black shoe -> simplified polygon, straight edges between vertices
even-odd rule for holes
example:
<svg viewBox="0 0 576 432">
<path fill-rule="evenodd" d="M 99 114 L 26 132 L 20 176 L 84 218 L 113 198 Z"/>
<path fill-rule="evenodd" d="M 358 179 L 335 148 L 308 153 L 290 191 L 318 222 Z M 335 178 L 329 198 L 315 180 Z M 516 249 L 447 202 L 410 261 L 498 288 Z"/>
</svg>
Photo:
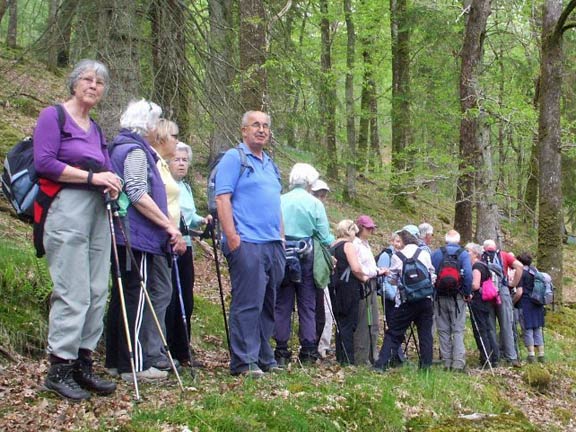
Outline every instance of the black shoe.
<svg viewBox="0 0 576 432">
<path fill-rule="evenodd" d="M 76 401 L 86 400 L 90 398 L 90 393 L 82 389 L 73 377 L 75 363 L 55 363 L 51 365 L 44 382 L 44 388 L 47 390 L 52 391 L 62 397 Z"/>
<path fill-rule="evenodd" d="M 114 382 L 103 379 L 94 374 L 93 367 L 93 362 L 91 359 L 81 358 L 76 361 L 73 376 L 74 380 L 84 389 L 100 395 L 107 395 L 113 393 L 116 389 L 116 385 Z"/>
<path fill-rule="evenodd" d="M 291 361 L 292 353 L 290 350 L 284 349 L 275 349 L 274 354 L 275 359 L 279 368 L 286 368 L 288 364 Z"/>
<path fill-rule="evenodd" d="M 301 363 L 305 363 L 312 364 L 318 362 L 316 361 L 320 359 L 320 356 L 316 349 L 302 349 L 299 354 L 299 358 L 301 362 Z"/>
<path fill-rule="evenodd" d="M 167 359 L 162 359 L 151 366 L 159 370 L 164 371 L 169 371 L 167 372 L 173 371 L 172 366 L 169 360 Z M 179 372 L 181 368 L 181 366 L 180 362 L 176 359 L 173 359 L 175 367 Z"/>
</svg>

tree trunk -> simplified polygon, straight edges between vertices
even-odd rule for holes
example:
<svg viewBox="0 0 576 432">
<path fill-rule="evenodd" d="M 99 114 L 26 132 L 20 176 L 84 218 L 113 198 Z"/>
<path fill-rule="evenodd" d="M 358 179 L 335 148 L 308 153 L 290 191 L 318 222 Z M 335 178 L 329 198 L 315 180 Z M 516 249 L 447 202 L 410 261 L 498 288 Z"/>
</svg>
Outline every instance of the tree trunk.
<svg viewBox="0 0 576 432">
<path fill-rule="evenodd" d="M 206 84 L 207 94 L 207 104 L 212 121 L 215 126 L 211 132 L 210 143 L 210 155 L 209 162 L 213 161 L 219 153 L 237 142 L 239 135 L 239 124 L 242 113 L 232 86 L 235 74 L 233 59 L 234 33 L 233 29 L 232 0 L 209 0 L 208 5 L 209 9 L 210 25 L 208 36 L 208 47 L 209 57 L 207 67 Z"/>
<path fill-rule="evenodd" d="M 479 72 L 478 67 L 482 59 L 483 45 L 486 29 L 486 23 L 491 11 L 490 0 L 472 0 L 465 32 L 461 55 L 462 59 L 460 81 L 460 104 L 462 116 L 460 127 L 460 134 L 459 151 L 460 159 L 456 198 L 454 227 L 461 235 L 462 241 L 467 242 L 473 239 L 472 224 L 473 201 L 474 195 L 474 173 L 477 169 L 481 153 L 481 149 L 477 141 L 478 135 L 478 120 L 475 111 L 481 108 L 479 103 L 480 89 L 478 81 Z"/>
<path fill-rule="evenodd" d="M 354 91 L 354 82 L 353 78 L 354 74 L 355 56 L 355 42 L 356 38 L 354 24 L 352 17 L 352 9 L 351 0 L 344 0 L 344 11 L 347 31 L 346 70 L 345 90 L 346 110 L 346 120 L 347 140 L 348 148 L 346 160 L 346 186 L 343 194 L 345 199 L 351 201 L 355 200 L 357 195 L 356 186 L 356 133 L 355 124 Z"/>
<path fill-rule="evenodd" d="M 140 15 L 136 13 L 136 3 L 130 0 L 101 0 L 98 17 L 98 53 L 100 53 L 101 59 L 109 68 L 111 77 L 109 90 L 105 99 L 99 105 L 99 121 L 109 138 L 115 136 L 119 128 L 119 120 L 122 113 L 126 108 L 129 101 L 140 97 L 140 57 L 138 49 L 139 30 L 141 26 L 139 20 Z"/>
<path fill-rule="evenodd" d="M 6 43 L 8 47 L 13 49 L 17 48 L 17 31 L 18 11 L 17 0 L 8 0 L 9 19 L 8 26 Z"/>
<path fill-rule="evenodd" d="M 189 86 L 193 79 L 190 75 L 188 62 L 186 56 L 186 30 L 188 10 L 180 0 L 153 0 L 150 9 L 150 14 L 152 33 L 152 59 L 154 78 L 152 100 L 160 105 L 164 111 L 163 116 L 178 123 L 181 141 L 190 142 L 190 133 L 188 107 Z"/>
<path fill-rule="evenodd" d="M 410 24 L 407 11 L 407 0 L 390 0 L 390 6 L 391 14 L 390 18 L 391 32 L 392 62 L 392 102 L 391 117 L 392 139 L 392 172 L 390 192 L 393 196 L 394 203 L 398 208 L 406 205 L 404 190 L 404 177 L 408 168 L 406 161 L 405 152 L 412 144 L 410 87 Z"/>
<path fill-rule="evenodd" d="M 563 219 L 561 184 L 561 158 L 560 147 L 561 143 L 560 104 L 563 64 L 562 39 L 560 19 L 562 10 L 562 0 L 546 0 L 544 4 L 540 74 L 539 144 L 538 149 L 539 173 L 539 192 L 538 247 L 537 263 L 541 270 L 548 272 L 552 277 L 556 288 L 555 302 L 562 303 L 562 280 L 563 266 L 562 233 Z"/>
<path fill-rule="evenodd" d="M 490 137 L 490 127 L 488 123 L 488 114 L 482 110 L 477 119 L 477 142 L 480 150 L 479 154 L 478 165 L 481 168 L 476 171 L 476 207 L 477 211 L 476 232 L 476 240 L 480 243 L 487 239 L 491 239 L 496 240 L 497 244 L 502 245 L 502 237 L 499 229 L 498 212 L 498 206 L 493 202 L 496 191 L 496 186 L 494 168 L 492 161 L 492 155 Z"/>
<path fill-rule="evenodd" d="M 335 80 L 332 68 L 331 43 L 331 37 L 330 24 L 328 16 L 328 0 L 319 0 L 319 4 L 321 15 L 320 27 L 321 33 L 321 78 L 319 99 L 321 124 L 324 129 L 324 134 L 323 138 L 326 151 L 327 165 L 327 176 L 334 180 L 338 180 L 338 163 L 336 141 L 336 105 L 337 97 L 335 85 Z"/>
<path fill-rule="evenodd" d="M 239 42 L 241 82 L 240 81 L 241 95 L 241 104 L 244 111 L 253 110 L 270 111 L 267 87 L 267 75 L 265 67 L 266 57 L 266 28 L 264 4 L 262 0 L 239 0 L 240 19 Z"/>
<path fill-rule="evenodd" d="M 0 0 L 0 23 L 1 23 L 7 9 L 8 4 L 8 0 Z"/>
</svg>

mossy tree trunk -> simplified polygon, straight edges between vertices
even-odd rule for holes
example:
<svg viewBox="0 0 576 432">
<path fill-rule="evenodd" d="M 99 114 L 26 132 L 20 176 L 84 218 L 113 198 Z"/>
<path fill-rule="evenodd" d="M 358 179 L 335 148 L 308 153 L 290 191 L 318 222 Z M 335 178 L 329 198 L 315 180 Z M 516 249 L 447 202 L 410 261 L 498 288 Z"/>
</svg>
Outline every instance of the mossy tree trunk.
<svg viewBox="0 0 576 432">
<path fill-rule="evenodd" d="M 354 201 L 357 195 L 356 186 L 356 137 L 355 114 L 354 85 L 355 50 L 356 36 L 352 12 L 352 0 L 345 0 L 343 2 L 347 34 L 346 65 L 345 93 L 346 107 L 347 150 L 345 159 L 346 167 L 346 186 L 344 190 L 344 198 L 350 201 Z"/>
</svg>

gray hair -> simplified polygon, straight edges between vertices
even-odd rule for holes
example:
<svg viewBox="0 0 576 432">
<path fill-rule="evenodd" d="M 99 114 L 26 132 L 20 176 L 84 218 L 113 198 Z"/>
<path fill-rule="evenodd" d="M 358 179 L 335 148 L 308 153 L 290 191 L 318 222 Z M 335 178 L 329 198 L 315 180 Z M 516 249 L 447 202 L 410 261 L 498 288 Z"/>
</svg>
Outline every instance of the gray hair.
<svg viewBox="0 0 576 432">
<path fill-rule="evenodd" d="M 446 233 L 445 237 L 445 241 L 448 243 L 460 243 L 461 237 L 459 233 L 455 230 L 450 230 Z"/>
<path fill-rule="evenodd" d="M 482 256 L 483 252 L 483 248 L 479 244 L 473 243 L 469 243 L 467 244 L 466 244 L 465 248 L 469 253 L 474 255 L 478 258 Z"/>
<path fill-rule="evenodd" d="M 162 109 L 156 104 L 143 99 L 130 102 L 127 108 L 122 115 L 120 121 L 121 128 L 126 128 L 137 134 L 144 136 L 156 128 L 162 114 Z"/>
<path fill-rule="evenodd" d="M 180 141 L 179 141 L 176 146 L 176 151 L 185 151 L 188 157 L 188 160 L 191 161 L 192 159 L 192 151 L 191 147 L 187 144 Z"/>
<path fill-rule="evenodd" d="M 246 112 L 245 112 L 242 117 L 242 121 L 241 125 L 244 126 L 248 126 L 248 118 L 253 114 L 257 112 L 262 112 L 260 111 L 251 110 Z M 271 128 L 271 118 L 269 114 L 265 113 L 264 114 L 266 115 L 268 124 Z"/>
<path fill-rule="evenodd" d="M 432 235 L 433 233 L 433 226 L 428 223 L 422 223 L 418 226 L 420 238 L 422 238 L 427 237 L 425 236 L 429 234 Z"/>
<path fill-rule="evenodd" d="M 103 79 L 105 83 L 104 94 L 106 94 L 108 89 L 109 75 L 108 68 L 102 63 L 96 60 L 90 59 L 82 59 L 76 64 L 71 72 L 68 77 L 67 82 L 68 87 L 71 95 L 74 95 L 74 88 L 79 79 L 81 75 L 87 71 L 94 71 L 97 77 Z"/>
<path fill-rule="evenodd" d="M 314 167 L 309 164 L 305 163 L 296 163 L 293 167 L 290 173 L 289 178 L 289 184 L 290 190 L 297 186 L 301 186 L 307 188 L 313 184 L 319 177 L 319 173 Z"/>
</svg>

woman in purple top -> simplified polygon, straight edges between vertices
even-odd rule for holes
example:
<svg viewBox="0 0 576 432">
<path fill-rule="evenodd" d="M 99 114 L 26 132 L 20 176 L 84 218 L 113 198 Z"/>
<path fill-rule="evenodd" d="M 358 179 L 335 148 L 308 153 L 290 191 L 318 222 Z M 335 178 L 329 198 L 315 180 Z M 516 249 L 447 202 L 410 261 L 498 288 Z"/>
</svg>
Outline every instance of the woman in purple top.
<svg viewBox="0 0 576 432">
<path fill-rule="evenodd" d="M 90 111 L 103 97 L 108 81 L 108 70 L 102 63 L 92 60 L 82 60 L 75 67 L 68 79 L 71 97 L 62 104 L 64 123 L 60 128 L 57 108 L 49 107 L 41 111 L 34 134 L 34 160 L 37 173 L 43 180 L 62 187 L 47 209 L 42 240 L 53 285 L 49 323 L 47 351 L 51 365 L 44 383 L 45 388 L 67 398 L 75 400 L 89 399 L 91 393 L 106 394 L 114 392 L 115 384 L 94 376 L 91 355 L 97 344 L 103 329 L 103 318 L 106 304 L 110 261 L 110 236 L 103 193 L 109 193 L 114 199 L 121 188 L 121 180 L 112 172 L 105 141 L 98 126 L 89 116 Z"/>
</svg>

